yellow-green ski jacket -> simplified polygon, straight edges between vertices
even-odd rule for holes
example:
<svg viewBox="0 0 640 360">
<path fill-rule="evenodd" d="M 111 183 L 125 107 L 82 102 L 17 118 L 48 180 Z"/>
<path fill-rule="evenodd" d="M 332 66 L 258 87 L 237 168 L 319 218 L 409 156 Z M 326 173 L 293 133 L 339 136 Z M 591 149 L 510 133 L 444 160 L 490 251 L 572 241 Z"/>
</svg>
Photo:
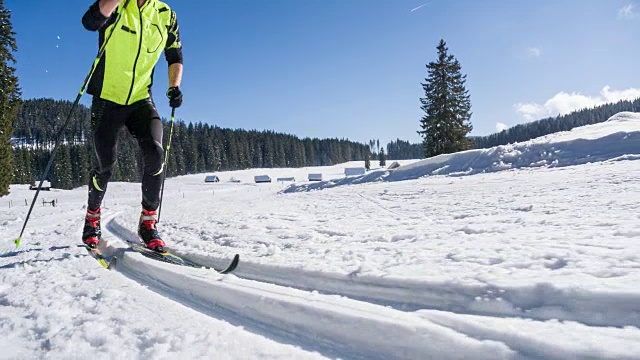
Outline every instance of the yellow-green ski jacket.
<svg viewBox="0 0 640 360">
<path fill-rule="evenodd" d="M 139 8 L 136 0 L 131 0 L 125 10 L 123 1 L 109 18 L 101 14 L 98 0 L 89 9 L 83 17 L 82 21 L 85 28 L 91 31 L 99 31 L 99 48 L 103 45 L 106 38 L 113 32 L 88 86 L 87 93 L 121 105 L 128 105 L 150 97 L 154 70 L 163 50 L 168 64 L 182 63 L 182 52 L 178 24 L 175 12 L 166 4 L 157 0 L 147 0 L 143 7 Z M 122 16 L 116 25 L 115 23 L 120 12 Z"/>
</svg>

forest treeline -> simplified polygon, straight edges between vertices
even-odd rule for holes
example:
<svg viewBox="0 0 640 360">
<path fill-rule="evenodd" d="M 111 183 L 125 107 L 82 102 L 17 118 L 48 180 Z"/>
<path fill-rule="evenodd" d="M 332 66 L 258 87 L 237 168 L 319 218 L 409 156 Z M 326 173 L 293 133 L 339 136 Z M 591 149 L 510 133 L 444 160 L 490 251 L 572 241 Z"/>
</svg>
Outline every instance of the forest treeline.
<svg viewBox="0 0 640 360">
<path fill-rule="evenodd" d="M 299 138 L 295 136 L 271 131 L 231 129 L 200 123 L 187 123 L 176 120 L 168 161 L 167 176 L 173 176 L 209 172 L 255 168 L 299 167 L 310 166 L 325 166 L 351 161 L 364 161 L 370 149 L 367 145 L 343 139 Z M 32 183 L 42 175 L 55 141 L 58 129 L 64 121 L 72 106 L 71 102 L 48 99 L 34 99 L 24 101 L 14 122 L 13 140 L 14 146 L 14 183 Z M 64 134 L 64 140 L 56 152 L 54 166 L 48 178 L 53 187 L 65 189 L 86 185 L 90 176 L 93 158 L 92 134 L 90 128 L 90 109 L 80 105 L 74 112 L 69 126 Z M 120 135 L 117 162 L 114 171 L 113 181 L 141 181 L 142 160 L 136 141 L 124 128 Z M 170 130 L 170 123 L 164 118 L 166 144 Z"/>
<path fill-rule="evenodd" d="M 181 120 L 175 123 L 171 150 L 169 154 L 167 176 L 171 177 L 186 174 L 255 168 L 319 166 L 333 165 L 349 161 L 363 161 L 367 158 L 378 159 L 377 151 L 384 151 L 385 146 L 358 143 L 344 139 L 299 138 L 292 135 L 268 131 L 230 129 L 202 123 L 186 123 Z M 40 178 L 48 161 L 58 130 L 71 108 L 71 102 L 48 99 L 34 99 L 24 101 L 18 112 L 13 129 L 14 178 L 12 183 L 32 183 Z M 57 188 L 69 189 L 87 184 L 93 160 L 92 136 L 90 128 L 90 109 L 81 105 L 76 108 L 56 154 L 54 165 L 47 179 Z M 567 131 L 577 127 L 602 122 L 621 111 L 640 111 L 640 99 L 632 101 L 621 101 L 578 111 L 568 114 L 517 125 L 501 132 L 485 136 L 470 137 L 476 148 L 485 148 L 528 140 L 560 131 Z M 120 135 L 118 159 L 114 171 L 113 181 L 141 181 L 142 160 L 135 141 L 124 128 Z M 398 139 L 386 145 L 386 158 L 394 160 L 415 159 L 423 158 L 423 144 Z M 165 143 L 169 133 L 169 121 L 162 119 L 165 126 Z"/>
</svg>

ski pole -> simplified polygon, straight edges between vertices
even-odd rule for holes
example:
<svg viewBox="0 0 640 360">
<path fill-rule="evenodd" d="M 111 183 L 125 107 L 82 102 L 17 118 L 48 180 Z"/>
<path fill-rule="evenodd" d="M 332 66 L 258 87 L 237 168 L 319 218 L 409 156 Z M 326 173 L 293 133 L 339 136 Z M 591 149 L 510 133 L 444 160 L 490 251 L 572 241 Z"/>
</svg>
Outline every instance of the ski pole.
<svg viewBox="0 0 640 360">
<path fill-rule="evenodd" d="M 171 147 L 171 144 L 174 126 L 175 108 L 172 108 L 171 117 L 171 122 L 170 133 L 167 145 L 166 146 L 164 159 L 163 164 L 163 180 L 161 190 L 160 202 L 158 211 L 158 215 L 157 222 L 160 222 L 160 215 L 164 189 L 164 185 L 166 177 L 169 151 Z"/>
<path fill-rule="evenodd" d="M 26 218 L 19 236 L 14 242 L 17 249 L 21 244 L 22 238 L 36 201 L 45 179 L 48 175 L 55 158 L 55 153 L 59 145 L 70 122 L 73 113 L 85 91 L 86 87 L 94 73 L 97 66 L 105 52 L 106 47 L 118 24 L 122 16 L 130 1 L 131 0 L 126 0 L 123 9 L 118 15 L 115 23 L 111 31 L 100 48 L 89 72 L 87 75 L 63 125 L 56 135 L 56 140 L 52 149 L 50 158 L 48 162 L 43 175 L 40 181 L 28 212 Z"/>
</svg>

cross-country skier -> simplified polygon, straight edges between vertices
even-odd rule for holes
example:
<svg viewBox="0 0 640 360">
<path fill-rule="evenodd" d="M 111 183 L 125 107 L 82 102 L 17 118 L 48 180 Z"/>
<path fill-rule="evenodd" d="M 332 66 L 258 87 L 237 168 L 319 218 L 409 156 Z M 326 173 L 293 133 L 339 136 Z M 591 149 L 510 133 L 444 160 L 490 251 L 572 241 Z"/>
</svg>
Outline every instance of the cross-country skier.
<svg viewBox="0 0 640 360">
<path fill-rule="evenodd" d="M 142 184 L 142 211 L 137 232 L 148 248 L 162 252 L 165 244 L 159 235 L 156 226 L 163 172 L 162 124 L 151 95 L 154 69 L 163 51 L 168 64 L 169 88 L 166 94 L 171 107 L 176 108 L 182 104 L 182 94 L 180 90 L 183 69 L 181 44 L 176 14 L 164 3 L 157 0 L 131 0 L 125 9 L 125 0 L 97 0 L 83 16 L 82 23 L 87 30 L 99 32 L 99 47 L 110 36 L 104 54 L 100 60 L 86 91 L 92 95 L 91 120 L 97 164 L 92 173 L 89 186 L 88 205 L 82 239 L 88 247 L 97 247 L 101 236 L 100 222 L 102 201 L 113 171 L 113 166 L 117 156 L 117 135 L 123 126 L 136 138 L 143 155 L 144 165 Z"/>
</svg>

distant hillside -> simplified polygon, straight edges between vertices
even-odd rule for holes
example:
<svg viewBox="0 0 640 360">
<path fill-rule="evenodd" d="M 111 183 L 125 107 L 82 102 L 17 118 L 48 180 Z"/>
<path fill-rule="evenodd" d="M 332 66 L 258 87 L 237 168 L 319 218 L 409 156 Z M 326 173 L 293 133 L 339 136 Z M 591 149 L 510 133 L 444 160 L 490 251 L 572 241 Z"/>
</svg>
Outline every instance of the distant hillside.
<svg viewBox="0 0 640 360">
<path fill-rule="evenodd" d="M 519 124 L 501 132 L 485 136 L 471 136 L 470 138 L 476 146 L 473 147 L 477 149 L 486 148 L 490 148 L 495 146 L 527 141 L 539 137 L 558 132 L 571 130 L 576 127 L 604 122 L 612 116 L 618 113 L 628 111 L 632 112 L 636 111 L 640 111 L 640 98 L 633 101 L 621 101 L 581 110 L 562 116 L 551 117 L 527 123 Z M 387 145 L 387 151 L 389 159 L 419 159 L 424 157 L 421 143 L 416 143 L 412 144 L 398 139 L 392 142 Z"/>
<path fill-rule="evenodd" d="M 523 142 L 486 149 L 477 149 L 450 154 L 445 154 L 406 164 L 392 170 L 383 169 L 372 171 L 362 176 L 342 177 L 314 183 L 293 184 L 285 189 L 285 193 L 311 191 L 356 184 L 385 181 L 392 182 L 418 179 L 429 176 L 449 176 L 456 177 L 490 173 L 523 168 L 550 168 L 572 166 L 598 162 L 613 161 L 636 160 L 640 158 L 640 113 L 623 112 L 615 115 L 603 122 L 596 124 L 579 127 L 567 132 L 559 132 Z"/>
<path fill-rule="evenodd" d="M 19 110 L 13 126 L 13 134 L 14 142 L 20 144 L 29 144 L 41 146 L 49 146 L 55 141 L 56 133 L 66 118 L 72 106 L 72 102 L 58 100 L 39 98 L 41 99 L 25 100 Z M 81 143 L 90 130 L 90 110 L 84 106 L 80 105 L 74 111 L 71 122 L 65 133 L 65 138 L 72 143 Z"/>
<path fill-rule="evenodd" d="M 488 148 L 511 143 L 527 141 L 535 138 L 554 133 L 564 131 L 568 131 L 576 127 L 604 122 L 612 116 L 618 113 L 628 111 L 640 111 L 640 98 L 633 101 L 622 101 L 615 103 L 602 105 L 592 108 L 580 110 L 563 116 L 551 117 L 528 123 L 517 125 L 501 132 L 485 136 L 471 137 L 477 148 Z"/>
</svg>

